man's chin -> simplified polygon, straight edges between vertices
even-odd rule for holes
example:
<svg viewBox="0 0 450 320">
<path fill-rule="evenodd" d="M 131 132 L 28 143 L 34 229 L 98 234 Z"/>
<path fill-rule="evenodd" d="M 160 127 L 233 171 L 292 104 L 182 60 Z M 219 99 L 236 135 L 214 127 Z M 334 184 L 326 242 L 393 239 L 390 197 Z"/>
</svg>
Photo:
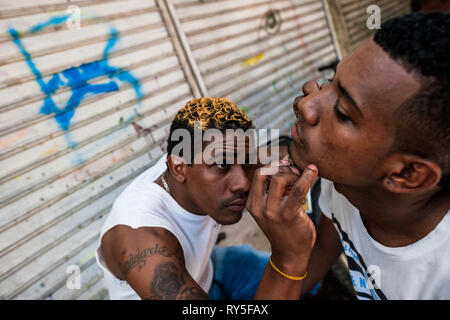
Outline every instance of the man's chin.
<svg viewBox="0 0 450 320">
<path fill-rule="evenodd" d="M 297 161 L 297 162 L 293 160 L 291 162 L 292 166 L 293 166 L 299 170 L 301 172 L 303 172 L 305 165 L 304 167 L 303 163 L 301 163 Z"/>
<path fill-rule="evenodd" d="M 238 223 L 241 219 L 243 214 L 243 210 L 240 212 L 234 212 L 231 214 L 228 212 L 227 212 L 223 214 L 218 217 L 215 217 L 214 220 L 218 223 L 222 225 L 230 225 Z"/>
</svg>

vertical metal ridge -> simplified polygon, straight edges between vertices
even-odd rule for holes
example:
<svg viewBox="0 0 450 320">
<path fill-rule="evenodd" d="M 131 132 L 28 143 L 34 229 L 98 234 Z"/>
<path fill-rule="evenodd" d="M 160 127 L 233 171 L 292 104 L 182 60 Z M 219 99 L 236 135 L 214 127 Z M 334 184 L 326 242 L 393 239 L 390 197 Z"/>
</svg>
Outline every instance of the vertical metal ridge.
<svg viewBox="0 0 450 320">
<path fill-rule="evenodd" d="M 191 51 L 185 35 L 181 28 L 179 21 L 174 8 L 171 2 L 166 0 L 155 0 L 159 7 L 164 21 L 166 21 L 167 28 L 172 40 L 175 49 L 178 55 L 180 63 L 183 67 L 186 77 L 193 91 L 194 98 L 195 97 L 207 96 L 207 91 L 200 72 Z"/>
<path fill-rule="evenodd" d="M 336 30 L 333 23 L 332 18 L 330 14 L 330 9 L 327 0 L 321 0 L 322 7 L 325 13 L 326 20 L 330 33 L 331 38 L 333 42 L 334 50 L 335 48 L 335 53 L 339 60 L 342 60 L 343 56 L 342 53 L 342 49 L 340 49 L 340 48 L 337 35 Z"/>
<path fill-rule="evenodd" d="M 326 18 L 329 25 L 334 46 L 336 49 L 338 59 L 340 60 L 351 52 L 351 43 L 350 43 L 348 27 L 342 9 L 341 3 L 337 0 L 321 0 L 326 14 Z"/>
<path fill-rule="evenodd" d="M 46 83 L 56 75 L 66 82 L 49 93 L 44 86 L 32 82 L 39 78 L 23 58 L 16 62 L 7 60 L 23 50 L 4 39 L 6 46 L 17 50 L 3 55 L 1 71 L 10 71 L 0 95 L 12 94 L 11 98 L 5 97 L 3 111 L 11 132 L 1 137 L 4 172 L 13 174 L 0 179 L 0 187 L 8 191 L 1 198 L 0 211 L 3 215 L 0 238 L 2 242 L 1 259 L 4 273 L 0 277 L 3 298 L 80 299 L 103 299 L 106 294 L 100 270 L 92 257 L 92 249 L 106 215 L 116 196 L 128 183 L 153 164 L 155 159 L 164 151 L 162 143 L 177 106 L 186 99 L 213 94 L 222 94 L 250 110 L 261 129 L 289 126 L 292 113 L 290 106 L 301 87 L 301 82 L 320 76 L 316 67 L 336 58 L 336 42 L 333 38 L 323 0 L 243 1 L 205 5 L 200 1 L 181 1 L 178 7 L 173 0 L 132 1 L 94 1 L 97 7 L 81 6 L 84 14 L 94 14 L 95 35 L 83 30 L 71 41 L 56 41 L 68 27 L 64 24 L 52 25 L 35 34 L 23 23 L 28 18 L 32 25 L 46 25 L 54 18 L 48 11 L 55 7 L 44 5 L 41 16 L 26 16 L 39 12 L 39 7 L 31 2 L 12 4 L 8 9 L 28 5 L 24 12 L 9 10 L 3 20 L 12 19 L 14 29 L 24 29 L 24 48 L 29 50 L 31 59 L 39 57 L 35 62 Z M 139 102 L 129 84 L 115 79 L 118 89 L 85 96 L 69 111 L 76 88 L 107 84 L 112 80 L 107 76 L 91 78 L 88 86 L 69 86 L 63 72 L 69 70 L 81 72 L 86 64 L 111 59 L 112 67 L 130 72 L 142 86 Z M 82 268 L 82 289 L 76 293 L 65 287 L 65 268 L 72 263 Z M 148 19 L 143 21 L 118 20 L 117 45 L 106 59 L 101 52 L 113 46 L 102 31 L 117 22 L 101 18 L 119 18 L 123 12 L 130 19 Z M 51 120 L 61 112 L 74 113 L 67 128 Z M 43 99 L 53 99 L 57 109 L 49 113 L 42 112 Z M 211 45 L 194 51 L 195 44 L 207 40 Z M 90 43 L 97 45 L 65 52 L 73 47 Z M 33 88 L 36 84 L 38 91 L 27 91 L 20 100 L 21 90 Z M 150 58 L 158 60 L 154 67 L 146 65 Z M 240 39 L 229 37 L 227 41 L 217 40 L 238 34 Z M 73 143 L 64 140 L 66 134 L 73 138 Z M 69 5 L 60 3 L 59 8 L 63 10 Z M 206 20 L 216 27 L 208 29 Z M 159 59 L 168 54 L 172 55 L 170 59 Z M 133 32 L 149 30 L 139 35 Z M 38 157 L 29 157 L 34 153 L 39 153 Z M 32 125 L 30 119 L 39 119 Z M 275 21 L 275 29 L 269 25 Z M 74 80 L 86 80 L 80 76 Z"/>
<path fill-rule="evenodd" d="M 1 46 L 11 51 L 3 52 L 1 62 L 3 105 L 0 111 L 9 122 L 1 122 L 10 129 L 2 131 L 0 156 L 5 174 L 14 173 L 0 178 L 0 188 L 5 191 L 0 200 L 0 228 L 2 247 L 0 254 L 3 265 L 0 277 L 1 299 L 28 298 L 51 298 L 52 292 L 57 299 L 101 297 L 97 294 L 104 289 L 100 270 L 92 258 L 87 265 L 83 256 L 90 252 L 98 238 L 102 223 L 117 194 L 133 179 L 154 163 L 154 158 L 163 151 L 164 136 L 177 105 L 192 97 L 192 92 L 199 92 L 194 77 L 188 78 L 190 67 L 181 63 L 184 52 L 176 50 L 175 33 L 168 39 L 171 20 L 167 14 L 165 19 L 156 1 L 94 1 L 97 7 L 83 6 L 82 27 L 73 39 L 64 38 L 69 27 L 63 18 L 68 19 L 64 12 L 49 13 L 54 7 L 41 8 L 32 2 L 19 3 L 8 8 L 29 5 L 24 12 L 9 10 L 1 23 L 9 23 L 15 34 L 0 39 Z M 65 286 L 67 275 L 64 269 L 69 264 L 84 265 L 82 289 L 74 295 Z M 61 124 L 61 114 L 67 114 L 67 123 Z M 58 6 L 63 12 L 70 4 L 65 3 Z M 45 109 L 49 102 L 52 108 Z M 142 20 L 130 22 L 133 18 Z M 93 29 L 83 27 L 93 25 Z"/>
</svg>

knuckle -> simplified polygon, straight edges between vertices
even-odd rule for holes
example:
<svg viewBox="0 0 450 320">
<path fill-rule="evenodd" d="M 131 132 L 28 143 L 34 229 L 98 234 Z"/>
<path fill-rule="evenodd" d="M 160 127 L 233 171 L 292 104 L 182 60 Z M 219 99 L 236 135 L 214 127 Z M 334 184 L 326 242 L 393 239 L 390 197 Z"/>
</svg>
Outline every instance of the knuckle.
<svg viewBox="0 0 450 320">
<path fill-rule="evenodd" d="M 258 201 L 253 201 L 250 199 L 249 199 L 246 204 L 246 209 L 252 213 L 258 214 L 259 213 L 264 209 L 258 203 Z"/>
<path fill-rule="evenodd" d="M 277 175 L 288 175 L 290 172 L 290 170 L 288 166 L 280 166 L 278 169 L 276 176 Z"/>
<path fill-rule="evenodd" d="M 253 182 L 263 182 L 266 178 L 267 176 L 261 173 L 263 172 L 262 169 L 264 168 L 259 168 L 254 172 L 253 177 Z"/>
<path fill-rule="evenodd" d="M 275 220 L 275 219 L 277 216 L 276 212 L 274 212 L 274 211 L 270 209 L 266 209 L 264 212 L 264 215 L 267 220 Z"/>
<path fill-rule="evenodd" d="M 273 183 L 274 184 L 279 184 L 285 179 L 283 175 L 277 174 L 273 176 L 272 176 L 270 180 L 271 184 Z"/>
<path fill-rule="evenodd" d="M 291 190 L 291 194 L 295 196 L 301 196 L 306 193 L 305 187 L 301 185 L 294 185 Z"/>
<path fill-rule="evenodd" d="M 253 176 L 255 177 L 253 178 L 256 178 L 260 176 L 261 176 L 261 172 L 263 167 L 261 167 L 257 168 L 254 172 Z"/>
<path fill-rule="evenodd" d="M 293 173 L 292 175 L 289 168 L 280 168 L 280 170 L 271 178 L 277 181 L 289 181 L 292 179 Z"/>
<path fill-rule="evenodd" d="M 270 184 L 276 189 L 285 188 L 292 183 L 290 177 L 286 176 L 275 176 L 277 177 L 272 177 Z"/>
</svg>

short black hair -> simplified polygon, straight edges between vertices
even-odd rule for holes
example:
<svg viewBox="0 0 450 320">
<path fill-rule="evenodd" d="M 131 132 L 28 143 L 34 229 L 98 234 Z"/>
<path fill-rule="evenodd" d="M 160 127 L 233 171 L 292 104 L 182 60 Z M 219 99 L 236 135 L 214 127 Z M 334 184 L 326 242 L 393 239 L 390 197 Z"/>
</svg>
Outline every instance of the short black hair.
<svg viewBox="0 0 450 320">
<path fill-rule="evenodd" d="M 449 0 L 412 0 L 410 4 L 410 7 L 412 12 L 425 11 L 433 11 L 438 10 L 443 11 L 448 10 Z"/>
<path fill-rule="evenodd" d="M 449 107 L 450 95 L 449 83 L 450 71 L 449 55 L 450 51 L 450 12 L 432 12 L 428 13 L 412 13 L 391 19 L 385 22 L 375 34 L 373 40 L 393 59 L 397 61 L 409 72 L 413 73 L 420 81 L 422 85 L 420 91 L 401 105 L 395 112 L 397 128 L 395 141 L 392 151 L 411 153 L 434 161 L 441 167 L 443 174 L 440 184 L 443 187 L 449 187 L 450 179 L 450 111 Z"/>
</svg>

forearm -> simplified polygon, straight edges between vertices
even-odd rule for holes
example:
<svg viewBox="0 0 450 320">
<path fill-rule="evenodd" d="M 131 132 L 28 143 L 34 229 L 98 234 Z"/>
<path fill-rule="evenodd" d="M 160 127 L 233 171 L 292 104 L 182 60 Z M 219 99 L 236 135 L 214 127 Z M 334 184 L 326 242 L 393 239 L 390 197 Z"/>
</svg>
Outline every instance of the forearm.
<svg viewBox="0 0 450 320">
<path fill-rule="evenodd" d="M 256 300 L 275 300 L 279 299 L 288 300 L 298 300 L 300 296 L 302 285 L 304 280 L 291 280 L 285 277 L 279 273 L 268 263 L 265 269 L 259 285 L 254 298 Z"/>
<path fill-rule="evenodd" d="M 339 257 L 341 251 L 337 251 L 330 255 L 324 255 L 322 250 L 315 247 L 312 252 L 310 258 L 309 263 L 307 268 L 299 267 L 295 274 L 308 274 L 304 280 L 292 280 L 285 277 L 277 271 L 268 263 L 265 269 L 256 293 L 254 299 L 257 300 L 273 300 L 277 299 L 290 300 L 297 300 L 302 296 L 307 293 L 320 281 L 321 281 Z"/>
<path fill-rule="evenodd" d="M 272 254 L 270 260 L 265 269 L 254 299 L 273 299 L 294 300 L 298 300 L 300 296 L 305 277 L 307 277 L 306 271 L 307 269 L 309 256 L 305 256 L 303 259 L 295 261 L 291 258 L 283 261 L 283 259 Z"/>
<path fill-rule="evenodd" d="M 266 267 L 254 299 L 299 299 L 304 279 L 293 279 L 289 276 L 301 278 L 307 270 L 309 257 L 316 238 L 316 231 L 313 223 L 302 208 L 302 202 L 311 185 L 317 177 L 318 171 L 317 167 L 311 164 L 306 167 L 300 176 L 287 166 L 280 166 L 275 174 L 268 179 L 267 174 L 263 172 L 263 168 L 258 169 L 254 175 L 252 186 L 246 206 L 268 239 L 271 245 L 274 266 L 269 263 Z"/>
</svg>

